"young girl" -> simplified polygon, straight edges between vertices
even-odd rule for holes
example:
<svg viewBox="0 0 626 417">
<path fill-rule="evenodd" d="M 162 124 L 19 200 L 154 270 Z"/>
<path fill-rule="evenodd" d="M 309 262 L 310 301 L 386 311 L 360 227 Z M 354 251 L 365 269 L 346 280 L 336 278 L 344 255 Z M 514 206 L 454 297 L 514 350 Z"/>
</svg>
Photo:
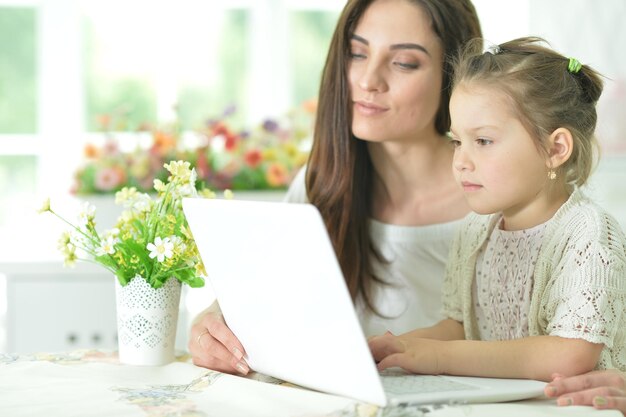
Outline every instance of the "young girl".
<svg viewBox="0 0 626 417">
<path fill-rule="evenodd" d="M 573 59 L 566 58 L 540 45 L 541 38 L 523 38 L 502 44 L 494 52 L 476 53 L 476 45 L 471 44 L 457 66 L 450 108 L 452 121 L 451 134 L 455 148 L 453 171 L 473 212 L 465 220 L 451 248 L 443 294 L 445 319 L 434 326 L 395 336 L 390 333 L 372 338 L 369 344 L 380 369 L 397 366 L 416 373 L 465 375 L 538 379 L 549 381 L 552 374 L 575 375 L 594 369 L 618 368 L 626 371 L 626 240 L 616 220 L 584 196 L 578 187 L 586 183 L 594 161 L 596 112 L 595 107 L 602 90 L 601 80 L 595 71 Z"/>
</svg>

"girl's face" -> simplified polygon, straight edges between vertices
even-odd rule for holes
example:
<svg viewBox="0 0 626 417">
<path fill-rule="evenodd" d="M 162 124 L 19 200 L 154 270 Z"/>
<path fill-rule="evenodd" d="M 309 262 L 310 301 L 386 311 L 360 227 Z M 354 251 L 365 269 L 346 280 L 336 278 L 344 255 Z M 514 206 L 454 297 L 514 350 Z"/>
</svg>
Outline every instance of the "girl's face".
<svg viewBox="0 0 626 417">
<path fill-rule="evenodd" d="M 353 108 L 352 132 L 359 138 L 370 141 L 410 141 L 424 133 L 431 134 L 435 131 L 434 122 L 439 105 L 442 82 L 442 47 L 439 40 L 432 31 L 430 22 L 420 7 L 406 0 L 376 0 L 367 9 L 355 28 L 350 47 L 351 54 L 348 72 Z"/>
<path fill-rule="evenodd" d="M 548 179 L 547 157 L 538 148 L 534 140 L 514 113 L 512 105 L 507 96 L 493 88 L 462 84 L 454 89 L 450 103 L 450 110 L 452 122 L 451 132 L 455 146 L 453 169 L 457 181 L 462 187 L 471 209 L 481 214 L 502 212 L 506 223 L 530 226 L 540 224 L 532 220 L 546 200 Z"/>
</svg>

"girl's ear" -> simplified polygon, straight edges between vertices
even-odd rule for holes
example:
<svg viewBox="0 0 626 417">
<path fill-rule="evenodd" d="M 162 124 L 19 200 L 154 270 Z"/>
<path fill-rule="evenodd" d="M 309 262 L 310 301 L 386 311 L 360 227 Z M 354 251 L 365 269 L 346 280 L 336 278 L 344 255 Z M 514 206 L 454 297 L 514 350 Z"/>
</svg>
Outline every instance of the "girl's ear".
<svg viewBox="0 0 626 417">
<path fill-rule="evenodd" d="M 553 169 L 557 168 L 566 162 L 570 157 L 572 153 L 574 144 L 573 137 L 570 131 L 565 128 L 561 127 L 554 130 L 548 139 L 548 158 L 547 163 L 549 168 Z"/>
</svg>

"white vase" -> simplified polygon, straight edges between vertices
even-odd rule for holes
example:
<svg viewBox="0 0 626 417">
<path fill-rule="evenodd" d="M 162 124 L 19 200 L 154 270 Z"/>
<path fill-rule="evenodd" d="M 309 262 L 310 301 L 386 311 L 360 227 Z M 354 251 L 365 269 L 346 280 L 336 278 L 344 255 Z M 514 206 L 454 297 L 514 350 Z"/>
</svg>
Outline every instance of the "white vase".
<svg viewBox="0 0 626 417">
<path fill-rule="evenodd" d="M 115 276 L 116 291 L 119 362 L 124 364 L 153 366 L 166 364 L 174 361 L 175 340 L 181 289 L 181 282 L 174 278 L 170 278 L 160 289 L 154 289 L 142 277 L 136 276 L 125 287 L 121 285 Z"/>
</svg>

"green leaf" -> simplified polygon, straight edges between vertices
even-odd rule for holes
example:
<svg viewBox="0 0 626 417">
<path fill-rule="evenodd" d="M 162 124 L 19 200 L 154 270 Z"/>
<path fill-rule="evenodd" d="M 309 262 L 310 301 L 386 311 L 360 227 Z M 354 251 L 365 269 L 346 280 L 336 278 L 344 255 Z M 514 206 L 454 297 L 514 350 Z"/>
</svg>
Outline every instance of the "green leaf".
<svg viewBox="0 0 626 417">
<path fill-rule="evenodd" d="M 123 272 L 125 272 L 122 270 L 118 270 L 116 274 L 121 286 L 125 286 L 129 283 L 132 278 L 133 277 L 125 277 Z"/>
<path fill-rule="evenodd" d="M 201 277 L 197 277 L 195 272 L 195 268 L 187 268 L 175 272 L 175 273 L 171 274 L 176 277 L 180 281 L 187 284 L 191 287 L 196 288 L 204 286 L 204 281 Z"/>
<path fill-rule="evenodd" d="M 163 286 L 164 282 L 160 280 L 151 279 L 147 281 L 149 282 L 148 283 L 155 289 L 161 288 Z"/>
<path fill-rule="evenodd" d="M 199 288 L 204 286 L 205 284 L 205 280 L 201 277 L 193 276 L 195 277 L 191 280 L 186 282 L 190 287 L 195 288 Z"/>
<path fill-rule="evenodd" d="M 119 267 L 113 258 L 109 255 L 101 255 L 103 256 L 99 256 L 95 257 L 95 261 L 106 267 L 108 267 L 116 271 Z"/>
<path fill-rule="evenodd" d="M 153 267 L 153 262 L 144 246 L 131 239 L 123 240 L 123 245 L 118 245 L 123 247 L 126 246 L 129 250 L 122 250 L 127 257 L 133 254 L 137 255 L 141 263 L 146 271 L 146 279 L 149 279 L 152 273 Z"/>
</svg>

